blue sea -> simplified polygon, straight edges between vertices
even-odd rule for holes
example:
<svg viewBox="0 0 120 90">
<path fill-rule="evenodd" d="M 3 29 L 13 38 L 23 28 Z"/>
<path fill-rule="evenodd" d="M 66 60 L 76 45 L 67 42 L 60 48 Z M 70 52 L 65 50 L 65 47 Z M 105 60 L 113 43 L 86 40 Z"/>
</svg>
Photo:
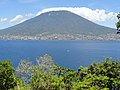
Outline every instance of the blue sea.
<svg viewBox="0 0 120 90">
<path fill-rule="evenodd" d="M 89 65 L 94 62 L 101 62 L 105 60 L 105 57 L 111 57 L 112 60 L 119 60 L 120 62 L 120 41 L 108 41 L 90 40 L 79 40 L 75 41 L 71 40 L 52 40 L 54 41 L 48 40 L 44 41 L 40 40 L 10 40 L 12 41 L 6 40 L 1 40 L 0 43 L 0 60 L 11 60 L 13 64 L 14 67 L 17 67 L 19 62 L 24 59 L 31 60 L 34 64 L 36 60 L 36 57 L 39 57 L 44 55 L 47 54 L 53 57 L 53 61 L 57 64 L 64 67 L 69 68 L 76 70 L 79 66 L 85 66 L 85 67 Z"/>
</svg>

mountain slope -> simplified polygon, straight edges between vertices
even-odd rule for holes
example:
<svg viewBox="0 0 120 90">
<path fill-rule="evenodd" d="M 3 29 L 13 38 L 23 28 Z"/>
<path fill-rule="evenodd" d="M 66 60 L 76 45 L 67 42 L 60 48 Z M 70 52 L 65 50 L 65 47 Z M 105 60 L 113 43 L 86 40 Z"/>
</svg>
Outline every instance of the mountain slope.
<svg viewBox="0 0 120 90">
<path fill-rule="evenodd" d="M 10 34 L 14 35 L 23 34 L 34 35 L 46 32 L 51 33 L 59 33 L 76 34 L 93 35 L 110 34 L 114 34 L 115 32 L 115 30 L 110 28 L 98 25 L 84 18 L 70 12 L 66 11 L 52 11 L 50 12 L 44 13 L 36 17 L 19 24 L 2 30 L 0 32 L 1 35 Z"/>
</svg>

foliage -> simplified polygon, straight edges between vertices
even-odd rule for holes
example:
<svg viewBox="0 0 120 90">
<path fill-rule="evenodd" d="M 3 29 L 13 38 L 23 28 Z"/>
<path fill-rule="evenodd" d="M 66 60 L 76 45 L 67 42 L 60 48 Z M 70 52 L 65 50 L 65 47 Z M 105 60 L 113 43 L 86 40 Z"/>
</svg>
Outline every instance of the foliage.
<svg viewBox="0 0 120 90">
<path fill-rule="evenodd" d="M 15 75 L 22 80 L 24 84 L 28 84 L 30 81 L 31 76 L 32 72 L 32 62 L 26 60 L 22 60 L 19 64 L 15 71 Z"/>
<path fill-rule="evenodd" d="M 51 73 L 45 72 L 42 71 L 41 68 L 37 67 L 34 68 L 36 68 L 36 72 L 37 73 L 33 74 L 31 81 L 31 86 L 33 90 L 61 90 L 59 86 L 60 86 L 61 82 L 60 78 L 55 77 L 57 76 L 52 76 Z"/>
<path fill-rule="evenodd" d="M 14 75 L 14 70 L 10 63 L 10 67 L 12 70 L 12 74 L 15 79 L 16 80 L 12 80 L 16 83 L 12 83 L 12 87 L 7 87 L 11 85 L 5 85 L 4 88 L 5 88 L 4 90 L 11 88 L 14 88 L 9 90 L 114 90 L 119 90 L 120 88 L 120 62 L 116 61 L 110 61 L 109 57 L 105 59 L 104 62 L 100 63 L 94 63 L 87 67 L 84 67 L 80 66 L 77 71 L 75 71 L 71 69 L 56 65 L 57 64 L 53 63 L 52 57 L 48 55 L 44 55 L 43 57 L 39 58 L 37 58 L 37 64 L 35 65 L 28 61 L 23 61 L 20 63 L 18 68 L 16 69 L 17 73 L 16 75 L 22 79 L 24 78 L 28 83 L 24 83 L 24 85 L 19 79 L 18 81 Z M 5 70 L 6 71 L 9 69 L 7 68 L 3 69 L 1 69 L 1 71 Z M 7 80 L 11 79 L 10 74 L 7 79 Z M 0 81 L 3 77 L 5 76 L 1 76 Z M 6 63 L 4 62 L 0 62 L 1 63 Z M 2 64 L 0 64 L 0 65 L 4 65 Z M 6 66 L 7 65 L 3 66 L 6 67 Z M 1 82 L 0 85 L 2 85 Z M 7 82 L 6 84 L 8 84 Z M 9 66 L 9 63 L 8 64 Z M 26 78 L 28 79 L 25 79 Z M 18 82 L 15 82 L 16 81 Z"/>
<path fill-rule="evenodd" d="M 120 27 L 120 23 L 119 20 L 116 24 L 116 27 L 119 28 Z"/>
<path fill-rule="evenodd" d="M 12 65 L 10 61 L 2 61 L 4 62 L 0 61 L 0 90 L 7 90 L 11 88 L 15 88 L 13 87 L 17 86 L 17 82 L 20 81 L 15 77 L 14 72 L 14 67 L 13 69 Z"/>
<path fill-rule="evenodd" d="M 120 17 L 120 12 L 117 16 L 118 20 Z"/>
<path fill-rule="evenodd" d="M 31 90 L 30 86 L 28 85 L 20 85 L 22 86 L 17 86 L 13 88 L 9 89 L 10 90 Z"/>
<path fill-rule="evenodd" d="M 116 61 L 114 61 L 110 62 L 109 58 L 105 58 L 107 59 L 102 63 L 93 63 L 93 64 L 89 66 L 84 68 L 85 67 L 80 67 L 77 72 L 70 69 L 65 68 L 60 66 L 54 66 L 54 73 L 49 73 L 41 70 L 37 70 L 37 73 L 34 74 L 31 81 L 31 88 L 33 85 L 33 90 L 40 90 L 38 89 L 45 90 L 105 90 L 120 89 L 120 63 Z M 54 82 L 54 86 L 53 84 Z M 58 88 L 55 88 L 56 87 Z"/>
<path fill-rule="evenodd" d="M 62 90 L 62 86 L 65 84 L 63 83 L 61 78 L 59 78 L 55 75 L 57 67 L 56 69 L 57 66 L 53 63 L 52 57 L 46 54 L 47 55 L 42 56 L 44 57 L 37 58 L 37 64 L 38 65 L 34 66 L 34 72 L 33 70 L 34 74 L 33 73 L 32 78 L 30 84 L 32 89 L 35 90 Z"/>
<path fill-rule="evenodd" d="M 50 56 L 46 54 L 42 57 L 38 58 L 36 58 L 37 64 L 43 71 L 47 72 L 51 72 L 52 69 L 54 65 L 54 63 L 51 56 Z"/>
<path fill-rule="evenodd" d="M 108 88 L 111 90 L 114 88 L 114 89 L 116 88 L 120 88 L 120 62 L 114 61 L 110 62 L 109 58 L 105 58 L 107 59 L 101 64 L 99 63 L 95 63 L 86 68 L 83 69 L 79 72 L 79 76 L 82 82 L 87 82 L 89 83 L 85 84 L 87 89 L 90 87 L 97 86 L 101 89 Z"/>
<path fill-rule="evenodd" d="M 32 74 L 36 72 L 35 68 L 36 69 L 34 66 L 33 64 L 32 66 L 32 62 L 27 60 L 22 60 L 19 64 L 15 71 L 16 76 L 22 80 L 24 84 L 29 84 L 30 82 L 30 81 Z M 54 64 L 51 56 L 50 56 L 46 54 L 47 55 L 42 56 L 44 57 L 36 58 L 37 65 L 34 65 L 37 66 L 43 70 L 43 71 L 48 72 L 52 72 L 52 68 Z"/>
<path fill-rule="evenodd" d="M 120 12 L 117 16 L 118 20 L 119 20 L 117 23 L 115 23 L 117 28 L 118 31 L 120 27 L 120 20 L 118 19 L 120 19 Z"/>
</svg>

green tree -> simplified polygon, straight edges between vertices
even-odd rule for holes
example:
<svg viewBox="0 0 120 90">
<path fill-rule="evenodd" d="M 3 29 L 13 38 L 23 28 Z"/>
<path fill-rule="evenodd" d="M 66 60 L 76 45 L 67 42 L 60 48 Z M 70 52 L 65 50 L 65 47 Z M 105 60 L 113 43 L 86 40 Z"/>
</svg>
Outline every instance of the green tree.
<svg viewBox="0 0 120 90">
<path fill-rule="evenodd" d="M 36 58 L 37 63 L 37 67 L 38 65 L 43 71 L 48 72 L 52 72 L 53 68 L 55 64 L 52 59 L 52 57 L 46 54 L 42 57 L 38 58 Z"/>
<path fill-rule="evenodd" d="M 18 66 L 15 71 L 15 75 L 19 78 L 25 83 L 23 84 L 29 84 L 30 82 L 30 80 L 32 76 L 32 73 L 33 75 L 36 71 L 34 67 L 35 66 L 39 66 L 37 67 L 41 68 L 42 71 L 47 72 L 54 72 L 52 71 L 53 69 L 54 64 L 52 58 L 52 57 L 46 54 L 42 57 L 38 58 L 36 58 L 36 60 L 37 64 L 35 65 L 33 65 L 31 61 L 25 60 L 20 61 L 19 65 Z"/>
<path fill-rule="evenodd" d="M 33 68 L 32 62 L 27 60 L 24 60 L 20 61 L 20 62 L 18 66 L 15 71 L 15 75 L 22 80 L 24 84 L 29 84 L 30 83 L 30 79 L 33 71 L 32 70 L 32 66 Z"/>
<path fill-rule="evenodd" d="M 56 76 L 51 75 L 51 72 L 43 72 L 40 67 L 36 66 L 35 68 L 37 69 L 35 69 L 36 71 L 33 75 L 31 81 L 30 85 L 31 83 L 31 88 L 34 90 L 62 90 L 62 88 L 60 86 L 64 85 L 64 83 L 62 83 L 62 80 L 59 80 L 61 79 Z"/>
<path fill-rule="evenodd" d="M 117 16 L 118 19 L 120 19 L 120 12 Z"/>
<path fill-rule="evenodd" d="M 34 66 L 34 68 L 33 72 L 34 72 L 32 76 L 30 84 L 32 89 L 35 90 L 65 90 L 62 88 L 64 85 L 64 84 L 62 80 L 62 78 L 58 78 L 58 76 L 56 74 L 56 70 L 58 70 L 57 67 L 58 66 L 54 64 L 51 56 L 50 56 L 46 54 L 47 55 L 42 56 L 44 57 L 37 58 L 37 65 Z"/>
<path fill-rule="evenodd" d="M 53 63 L 52 57 L 48 55 L 44 55 L 43 57 L 37 58 L 37 64 L 35 65 L 31 65 L 33 64 L 24 61 L 20 66 L 23 66 L 17 71 L 21 71 L 21 69 L 24 69 L 22 73 L 24 73 L 20 76 L 23 77 L 27 75 L 30 76 L 29 82 L 30 80 L 30 86 L 27 82 L 25 86 L 21 86 L 20 90 L 24 90 L 26 87 L 28 90 L 32 89 L 30 90 L 110 90 L 114 89 L 115 90 L 119 90 L 120 88 L 120 62 L 118 61 L 110 61 L 110 58 L 106 58 L 102 63 L 94 63 L 87 67 L 82 67 L 81 65 L 78 69 L 78 71 L 75 71 L 71 69 L 56 65 L 57 64 Z M 16 90 L 16 88 L 14 89 Z"/>
<path fill-rule="evenodd" d="M 118 21 L 116 24 L 117 30 L 119 30 L 120 26 L 120 13 L 117 15 Z"/>
<path fill-rule="evenodd" d="M 78 71 L 74 71 L 70 69 L 65 68 L 54 64 L 52 69 L 49 73 L 48 70 L 42 69 L 42 68 L 38 66 L 34 67 L 37 68 L 33 70 L 35 70 L 31 80 L 31 86 L 33 90 L 66 90 L 110 90 L 114 89 L 119 90 L 120 88 L 120 62 L 116 61 L 112 61 L 111 63 L 109 58 L 106 58 L 104 62 L 102 63 L 94 63 L 87 67 L 82 67 L 78 68 Z"/>
<path fill-rule="evenodd" d="M 9 61 L 0 61 L 0 90 L 7 90 L 11 88 L 15 88 L 13 87 L 17 86 L 17 82 L 19 82 L 16 80 L 19 80 L 15 77 L 14 72 L 14 68 L 12 67 L 12 63 Z"/>
<path fill-rule="evenodd" d="M 80 77 L 80 82 L 83 84 L 82 87 L 88 89 L 92 87 L 96 87 L 96 86 L 100 88 L 100 90 L 106 88 L 108 88 L 110 90 L 115 89 L 119 90 L 120 88 L 120 62 L 114 61 L 110 62 L 110 59 L 109 58 L 105 58 L 107 59 L 102 63 L 94 63 L 88 67 L 86 68 L 81 69 L 81 70 L 78 75 L 79 79 Z"/>
</svg>

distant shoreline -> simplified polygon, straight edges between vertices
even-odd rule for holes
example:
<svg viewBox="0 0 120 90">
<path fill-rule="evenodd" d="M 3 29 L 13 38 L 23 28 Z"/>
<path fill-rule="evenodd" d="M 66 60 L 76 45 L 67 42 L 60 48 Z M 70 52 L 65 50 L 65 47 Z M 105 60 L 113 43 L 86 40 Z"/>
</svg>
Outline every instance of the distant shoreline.
<svg viewBox="0 0 120 90">
<path fill-rule="evenodd" d="M 41 34 L 35 35 L 24 35 L 26 34 L 22 35 L 2 35 L 0 36 L 0 40 L 120 40 L 120 34 L 113 34 L 99 35 L 89 35 L 77 34 L 71 35 L 73 34 L 58 34 L 54 33 L 56 34 L 52 34 L 42 35 Z"/>
</svg>

